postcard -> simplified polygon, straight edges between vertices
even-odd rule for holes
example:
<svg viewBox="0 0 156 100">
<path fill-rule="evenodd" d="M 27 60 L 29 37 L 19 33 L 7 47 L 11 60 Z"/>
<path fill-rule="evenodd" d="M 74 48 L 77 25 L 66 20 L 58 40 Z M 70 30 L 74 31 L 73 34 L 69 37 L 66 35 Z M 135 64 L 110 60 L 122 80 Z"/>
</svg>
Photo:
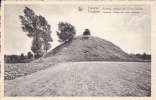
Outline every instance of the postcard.
<svg viewBox="0 0 156 100">
<path fill-rule="evenodd" d="M 14 1 L 10 2 L 4 1 L 1 7 L 2 12 L 1 17 L 2 18 L 1 45 L 1 98 L 5 100 L 14 99 L 83 99 L 122 99 L 155 99 L 155 61 L 155 40 L 156 38 L 154 26 L 156 25 L 154 9 L 155 11 L 155 3 L 147 1 L 143 2 L 118 2 L 114 1 L 110 2 L 98 1 L 100 2 L 90 1 L 79 2 L 75 1 L 28 1 Z"/>
</svg>

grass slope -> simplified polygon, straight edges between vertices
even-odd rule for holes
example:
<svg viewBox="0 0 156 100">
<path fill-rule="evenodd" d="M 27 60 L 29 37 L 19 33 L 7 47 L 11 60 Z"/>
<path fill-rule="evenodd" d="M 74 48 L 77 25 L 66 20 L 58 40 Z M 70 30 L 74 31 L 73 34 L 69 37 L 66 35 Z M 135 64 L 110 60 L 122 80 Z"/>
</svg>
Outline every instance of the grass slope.
<svg viewBox="0 0 156 100">
<path fill-rule="evenodd" d="M 76 36 L 72 41 L 66 42 L 57 47 L 45 55 L 44 58 L 53 57 L 58 57 L 62 59 L 62 61 L 133 61 L 133 62 L 137 61 L 141 61 L 141 59 L 139 59 L 131 55 L 129 55 L 122 50 L 118 47 L 112 43 L 103 39 L 97 37 L 91 36 Z"/>
</svg>

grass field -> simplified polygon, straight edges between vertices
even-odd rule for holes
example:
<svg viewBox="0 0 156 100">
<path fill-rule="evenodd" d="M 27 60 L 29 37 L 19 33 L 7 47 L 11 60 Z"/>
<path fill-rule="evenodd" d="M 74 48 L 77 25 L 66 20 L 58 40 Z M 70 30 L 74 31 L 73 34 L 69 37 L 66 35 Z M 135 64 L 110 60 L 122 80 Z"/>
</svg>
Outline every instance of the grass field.
<svg viewBox="0 0 156 100">
<path fill-rule="evenodd" d="M 36 72 L 40 70 L 43 70 L 56 64 L 60 61 L 59 60 L 51 59 L 50 60 L 52 61 L 49 61 L 49 58 L 47 62 L 46 59 L 41 60 L 39 59 L 38 58 L 37 62 L 27 63 L 12 63 L 8 64 L 10 63 L 5 63 L 4 66 L 4 80 L 11 80 L 19 77 L 28 75 Z"/>
<path fill-rule="evenodd" d="M 85 97 L 92 96 L 105 97 L 103 96 L 112 97 L 116 96 L 121 97 L 125 97 L 129 96 L 138 97 L 143 97 L 150 96 L 151 94 L 151 63 L 145 62 L 69 62 L 67 63 L 60 63 L 45 69 L 26 76 L 22 76 L 15 79 L 9 80 L 5 80 L 5 90 L 4 92 L 6 97 L 13 96 L 49 96 L 47 97 L 56 96 L 80 96 Z M 21 63 L 20 67 L 23 67 Z"/>
</svg>

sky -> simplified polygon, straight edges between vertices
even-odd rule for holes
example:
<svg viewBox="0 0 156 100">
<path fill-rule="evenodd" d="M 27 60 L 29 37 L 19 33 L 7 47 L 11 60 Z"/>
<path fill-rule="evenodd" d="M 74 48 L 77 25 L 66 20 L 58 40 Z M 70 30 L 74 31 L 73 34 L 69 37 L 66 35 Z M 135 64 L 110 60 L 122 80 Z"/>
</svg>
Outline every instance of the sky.
<svg viewBox="0 0 156 100">
<path fill-rule="evenodd" d="M 58 23 L 61 22 L 67 22 L 75 26 L 76 30 L 76 36 L 78 35 L 82 35 L 85 29 L 89 29 L 91 33 L 92 36 L 96 36 L 104 39 L 109 41 L 113 43 L 119 47 L 124 51 L 127 53 L 135 53 L 133 54 L 140 53 L 144 53 L 151 54 L 151 29 L 150 6 L 148 5 L 144 6 L 138 5 L 125 5 L 127 6 L 121 5 L 67 5 L 42 4 L 38 5 L 15 5 L 11 4 L 11 5 L 7 4 L 9 5 L 5 5 L 4 13 L 4 53 L 9 55 L 12 54 L 16 54 L 20 55 L 22 53 L 26 54 L 30 51 L 32 39 L 26 36 L 27 33 L 22 31 L 21 27 L 21 23 L 19 17 L 19 15 L 24 15 L 23 9 L 24 10 L 26 6 L 33 10 L 34 11 L 36 15 L 42 15 L 48 22 L 51 26 L 52 34 L 51 32 L 52 39 L 53 37 L 52 47 L 49 51 L 59 45 L 58 38 L 56 34 L 56 31 L 58 31 Z M 134 8 L 135 9 L 141 8 L 141 10 L 135 10 L 140 12 L 138 13 L 121 13 L 117 14 L 113 13 L 103 13 L 103 8 L 111 8 L 111 12 L 118 11 L 112 9 L 114 8 L 118 8 L 122 9 L 123 8 L 130 9 Z M 89 13 L 88 10 L 94 10 L 92 9 L 96 7 L 100 7 L 99 8 L 100 13 Z M 83 8 L 82 12 L 78 10 L 79 7 Z M 119 11 L 126 11 L 124 10 L 118 10 Z M 131 12 L 133 10 L 127 10 Z"/>
</svg>

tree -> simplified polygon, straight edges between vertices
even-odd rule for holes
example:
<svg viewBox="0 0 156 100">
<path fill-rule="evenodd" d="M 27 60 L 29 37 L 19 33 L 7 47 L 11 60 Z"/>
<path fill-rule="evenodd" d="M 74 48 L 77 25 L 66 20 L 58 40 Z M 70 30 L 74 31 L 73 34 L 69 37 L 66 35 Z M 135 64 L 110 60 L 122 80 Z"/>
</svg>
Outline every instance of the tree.
<svg viewBox="0 0 156 100">
<path fill-rule="evenodd" d="M 39 53 L 40 48 L 41 50 L 42 45 L 45 46 L 46 46 L 47 43 L 52 42 L 52 39 L 50 34 L 52 33 L 51 28 L 51 27 L 48 23 L 45 18 L 40 15 L 39 16 L 34 13 L 33 10 L 32 10 L 27 7 L 25 7 L 24 12 L 24 16 L 20 15 L 19 17 L 20 17 L 22 25 L 22 27 L 21 27 L 23 31 L 28 33 L 27 36 L 31 38 L 33 38 L 31 49 L 33 52 L 34 53 L 38 56 L 40 55 L 38 55 Z M 47 38 L 48 36 L 48 40 Z"/>
<path fill-rule="evenodd" d="M 27 53 L 28 59 L 31 59 L 33 56 L 34 55 L 30 52 Z"/>
<path fill-rule="evenodd" d="M 85 32 L 83 32 L 83 35 L 90 35 L 90 33 L 89 29 L 85 29 Z"/>
<path fill-rule="evenodd" d="M 141 59 L 148 60 L 146 59 L 151 59 L 151 55 L 149 55 L 145 53 L 143 53 L 141 57 Z"/>
<path fill-rule="evenodd" d="M 74 26 L 66 22 L 67 23 L 62 22 L 59 22 L 58 26 L 58 30 L 61 32 L 56 31 L 59 38 L 59 42 L 65 42 L 73 39 L 74 35 L 76 35 L 76 30 Z"/>
<path fill-rule="evenodd" d="M 12 55 L 8 57 L 10 58 L 9 59 L 11 63 L 19 63 L 20 62 L 20 58 L 22 58 L 17 55 Z M 21 55 L 22 55 L 22 54 L 21 53 Z M 23 54 L 23 56 L 24 56 L 24 55 Z"/>
<path fill-rule="evenodd" d="M 45 42 L 44 45 L 44 49 L 46 52 L 47 54 L 47 51 L 51 48 L 51 44 L 47 42 Z"/>
<path fill-rule="evenodd" d="M 20 57 L 22 61 L 24 58 L 24 54 L 22 52 Z"/>
<path fill-rule="evenodd" d="M 42 43 L 41 39 L 36 40 L 34 39 L 33 38 L 31 49 L 35 54 L 37 59 L 38 58 L 40 57 L 39 52 L 40 52 L 42 48 L 40 47 L 42 47 Z"/>
<path fill-rule="evenodd" d="M 43 43 L 44 49 L 46 52 L 47 54 L 47 51 L 51 48 L 51 44 L 48 42 L 52 42 L 54 40 L 52 39 L 50 34 L 52 33 L 51 28 L 52 27 L 48 24 L 47 23 L 46 19 L 44 17 L 40 16 L 39 18 L 41 23 L 42 28 L 42 32 L 41 36 L 43 40 Z"/>
<path fill-rule="evenodd" d="M 44 55 L 43 50 L 44 49 L 40 49 L 39 51 L 38 49 L 38 56 L 36 53 L 34 56 L 35 59 L 39 59 L 38 58 L 43 56 Z"/>
</svg>

